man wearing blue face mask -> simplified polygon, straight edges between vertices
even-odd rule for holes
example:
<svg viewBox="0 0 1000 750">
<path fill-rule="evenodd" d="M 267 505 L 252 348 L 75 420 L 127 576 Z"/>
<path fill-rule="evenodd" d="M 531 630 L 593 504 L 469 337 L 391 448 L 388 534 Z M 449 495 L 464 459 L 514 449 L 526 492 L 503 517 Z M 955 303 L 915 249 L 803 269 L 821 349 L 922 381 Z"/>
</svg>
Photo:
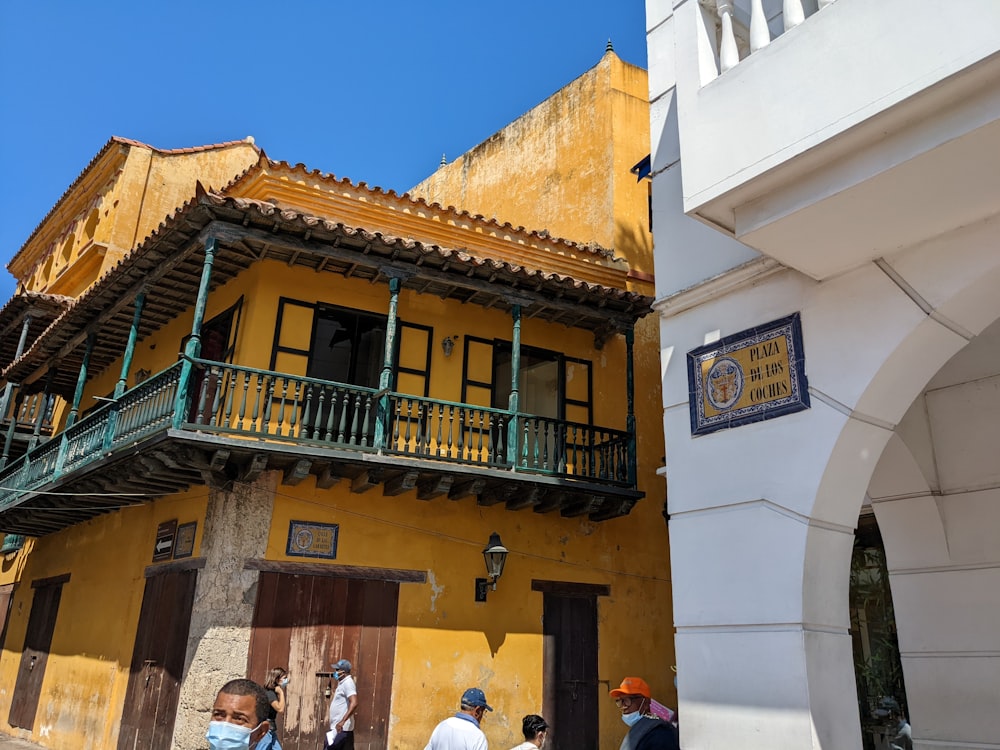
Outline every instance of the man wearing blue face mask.
<svg viewBox="0 0 1000 750">
<path fill-rule="evenodd" d="M 210 750 L 256 750 L 262 738 L 268 736 L 270 724 L 267 719 L 269 707 L 269 703 L 266 692 L 259 684 L 247 679 L 235 679 L 225 684 L 218 693 L 211 714 L 211 719 L 206 737 Z"/>
<path fill-rule="evenodd" d="M 651 694 L 649 686 L 641 677 L 625 677 L 619 688 L 609 691 L 621 713 L 622 720 L 630 728 L 620 746 L 620 750 L 679 750 L 679 743 L 676 729 L 670 724 L 649 713 Z"/>
<path fill-rule="evenodd" d="M 354 716 L 358 706 L 357 688 L 351 675 L 352 667 L 351 662 L 342 658 L 333 664 L 334 676 L 338 683 L 333 695 L 329 709 L 329 718 L 330 730 L 327 734 L 326 747 L 330 750 L 354 750 L 354 729 L 355 723 Z"/>
</svg>

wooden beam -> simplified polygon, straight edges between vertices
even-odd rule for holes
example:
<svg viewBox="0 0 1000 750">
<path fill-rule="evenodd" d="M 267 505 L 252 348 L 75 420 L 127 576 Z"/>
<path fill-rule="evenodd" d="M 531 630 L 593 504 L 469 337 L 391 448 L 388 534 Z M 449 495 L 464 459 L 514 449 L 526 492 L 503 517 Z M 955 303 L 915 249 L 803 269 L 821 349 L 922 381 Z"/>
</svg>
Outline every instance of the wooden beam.
<svg viewBox="0 0 1000 750">
<path fill-rule="evenodd" d="M 386 479 L 383 486 L 383 496 L 397 496 L 405 493 L 411 490 L 416 486 L 419 476 L 419 472 L 415 471 L 406 471 Z"/>
<path fill-rule="evenodd" d="M 517 492 L 506 501 L 506 509 L 513 511 L 535 506 L 540 501 L 543 495 L 541 487 L 533 485 L 522 488 L 518 487 Z"/>
<path fill-rule="evenodd" d="M 417 485 L 417 498 L 421 500 L 429 501 L 449 492 L 454 482 L 454 475 L 450 474 L 437 474 L 425 478 L 419 481 Z"/>
<path fill-rule="evenodd" d="M 341 477 L 333 472 L 332 465 L 328 464 L 318 473 L 316 481 L 316 487 L 319 489 L 328 489 L 332 487 L 340 481 Z"/>
<path fill-rule="evenodd" d="M 404 583 L 426 583 L 427 575 L 425 571 L 415 570 L 324 564 L 289 562 L 258 559 L 248 559 L 244 565 L 244 569 L 291 574 L 366 580 L 377 580 Z"/>
<path fill-rule="evenodd" d="M 487 481 L 485 478 L 470 478 L 454 483 L 448 494 L 449 499 L 454 500 L 459 500 L 472 495 L 478 495 L 485 488 Z"/>
<path fill-rule="evenodd" d="M 368 468 L 362 470 L 352 478 L 351 492 L 359 494 L 368 491 L 382 482 L 384 474 L 384 469 L 378 468 Z"/>
<path fill-rule="evenodd" d="M 308 476 L 312 467 L 312 460 L 308 459 L 300 459 L 285 470 L 282 479 L 282 484 L 293 486 L 298 485 L 304 478 Z"/>
<path fill-rule="evenodd" d="M 584 495 L 570 503 L 563 505 L 559 513 L 564 517 L 577 517 L 598 511 L 603 506 L 603 497 L 594 495 Z"/>
<path fill-rule="evenodd" d="M 250 459 L 244 467 L 239 477 L 240 481 L 248 483 L 255 481 L 267 467 L 269 457 L 267 453 L 255 453 Z"/>
</svg>

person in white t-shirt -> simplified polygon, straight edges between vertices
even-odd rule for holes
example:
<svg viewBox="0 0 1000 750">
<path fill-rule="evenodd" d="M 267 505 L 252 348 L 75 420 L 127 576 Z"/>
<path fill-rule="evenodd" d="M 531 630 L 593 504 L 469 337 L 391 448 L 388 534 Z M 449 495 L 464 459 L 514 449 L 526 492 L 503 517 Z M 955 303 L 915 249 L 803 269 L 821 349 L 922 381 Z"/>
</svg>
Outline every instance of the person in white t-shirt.
<svg viewBox="0 0 1000 750">
<path fill-rule="evenodd" d="M 326 747 L 330 750 L 354 750 L 354 716 L 358 705 L 357 690 L 354 680 L 351 675 L 352 665 L 348 660 L 342 658 L 332 665 L 338 684 L 331 701 L 329 712 L 329 721 L 330 731 L 327 736 Z"/>
<path fill-rule="evenodd" d="M 538 750 L 543 747 L 549 728 L 547 722 L 539 715 L 525 715 L 522 721 L 522 730 L 525 741 L 511 750 Z"/>
<path fill-rule="evenodd" d="M 487 738 L 480 728 L 480 724 L 486 712 L 494 710 L 487 703 L 484 692 L 478 688 L 469 688 L 462 695 L 459 712 L 439 723 L 433 731 L 425 750 L 488 750 Z"/>
</svg>

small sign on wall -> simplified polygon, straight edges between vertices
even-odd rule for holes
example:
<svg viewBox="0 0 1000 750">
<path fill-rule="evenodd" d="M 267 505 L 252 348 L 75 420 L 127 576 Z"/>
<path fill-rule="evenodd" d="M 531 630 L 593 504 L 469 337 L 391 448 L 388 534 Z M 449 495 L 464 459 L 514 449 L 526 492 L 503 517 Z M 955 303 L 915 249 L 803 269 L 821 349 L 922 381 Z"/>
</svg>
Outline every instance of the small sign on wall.
<svg viewBox="0 0 1000 750">
<path fill-rule="evenodd" d="M 159 524 L 157 528 L 152 559 L 153 562 L 169 560 L 172 556 L 177 527 L 177 520 L 173 519 Z"/>
<path fill-rule="evenodd" d="M 800 315 L 796 313 L 791 316 L 731 335 L 711 344 L 694 349 L 688 353 L 688 378 L 691 397 L 690 410 L 692 432 L 695 436 L 780 416 L 810 408 L 805 372 Z"/>
<path fill-rule="evenodd" d="M 292 556 L 335 559 L 337 554 L 339 524 L 329 524 L 292 520 L 289 525 L 289 532 L 285 555 Z"/>
<path fill-rule="evenodd" d="M 177 527 L 173 556 L 176 559 L 191 557 L 193 553 L 197 526 L 197 521 L 183 524 Z"/>
</svg>

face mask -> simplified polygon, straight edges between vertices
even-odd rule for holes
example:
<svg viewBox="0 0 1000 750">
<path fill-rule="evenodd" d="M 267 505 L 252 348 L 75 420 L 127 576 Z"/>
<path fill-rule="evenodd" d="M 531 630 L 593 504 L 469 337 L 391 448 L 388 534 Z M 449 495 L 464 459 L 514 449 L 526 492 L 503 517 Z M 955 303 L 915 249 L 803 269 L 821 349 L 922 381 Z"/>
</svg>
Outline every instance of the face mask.
<svg viewBox="0 0 1000 750">
<path fill-rule="evenodd" d="M 259 726 L 251 728 L 221 721 L 211 721 L 206 736 L 211 750 L 249 750 L 250 744 L 250 736 Z"/>
<path fill-rule="evenodd" d="M 634 726 L 642 717 L 641 711 L 637 711 L 627 714 L 622 714 L 621 718 L 624 723 L 630 727 Z"/>
<path fill-rule="evenodd" d="M 341 679 L 341 674 L 338 672 L 334 672 L 334 679 L 339 682 Z"/>
<path fill-rule="evenodd" d="M 289 682 L 289 678 L 287 677 L 286 677 L 281 681 L 281 685 L 283 686 L 287 686 Z"/>
</svg>

